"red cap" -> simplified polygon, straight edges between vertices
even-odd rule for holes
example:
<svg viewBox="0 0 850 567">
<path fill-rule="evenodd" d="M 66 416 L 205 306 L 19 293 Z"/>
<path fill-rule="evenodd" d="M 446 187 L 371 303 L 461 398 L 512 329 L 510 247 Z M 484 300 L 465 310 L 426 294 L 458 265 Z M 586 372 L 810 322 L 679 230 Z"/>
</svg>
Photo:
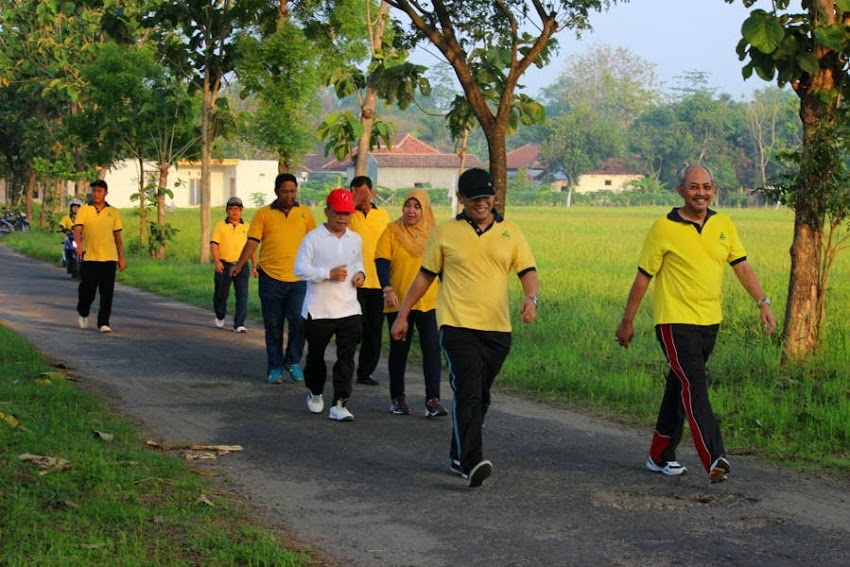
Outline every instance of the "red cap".
<svg viewBox="0 0 850 567">
<path fill-rule="evenodd" d="M 348 190 L 343 188 L 338 188 L 331 191 L 326 200 L 327 206 L 334 211 L 338 213 L 351 213 L 355 211 L 352 193 Z"/>
</svg>

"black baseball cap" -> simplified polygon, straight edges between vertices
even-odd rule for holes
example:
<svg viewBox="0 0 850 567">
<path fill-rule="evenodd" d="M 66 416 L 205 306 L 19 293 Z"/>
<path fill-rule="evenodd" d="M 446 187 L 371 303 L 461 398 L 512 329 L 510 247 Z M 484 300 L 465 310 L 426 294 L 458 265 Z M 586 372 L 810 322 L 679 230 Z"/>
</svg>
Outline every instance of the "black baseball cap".
<svg viewBox="0 0 850 567">
<path fill-rule="evenodd" d="M 458 192 L 466 199 L 472 199 L 489 196 L 495 196 L 495 192 L 490 175 L 487 171 L 479 168 L 473 168 L 464 172 L 460 177 L 458 183 Z"/>
</svg>

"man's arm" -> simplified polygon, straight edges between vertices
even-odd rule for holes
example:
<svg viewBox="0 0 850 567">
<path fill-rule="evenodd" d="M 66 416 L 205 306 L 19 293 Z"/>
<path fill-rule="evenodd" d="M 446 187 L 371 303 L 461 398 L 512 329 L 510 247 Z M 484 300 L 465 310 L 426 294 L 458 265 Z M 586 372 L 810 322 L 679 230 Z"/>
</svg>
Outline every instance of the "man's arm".
<svg viewBox="0 0 850 567">
<path fill-rule="evenodd" d="M 78 258 L 80 261 L 84 260 L 84 251 L 82 247 L 82 225 L 77 225 L 72 228 L 73 232 L 73 239 L 75 243 L 76 249 L 78 252 Z"/>
<path fill-rule="evenodd" d="M 638 271 L 629 292 L 624 312 L 621 321 L 616 330 L 615 336 L 618 343 L 625 348 L 627 348 L 634 335 L 633 324 L 637 311 L 648 288 L 651 278 L 642 272 Z"/>
<path fill-rule="evenodd" d="M 523 322 L 527 324 L 532 322 L 536 319 L 537 306 L 538 284 L 537 270 L 528 270 L 520 279 L 525 298 L 521 306 L 521 318 Z"/>
<path fill-rule="evenodd" d="M 241 271 L 248 258 L 253 258 L 254 253 L 260 242 L 249 238 L 243 247 L 238 260 L 231 268 L 229 275 L 232 277 L 236 277 Z"/>
<path fill-rule="evenodd" d="M 776 330 L 776 320 L 771 308 L 769 301 L 764 301 L 767 299 L 765 294 L 751 265 L 745 260 L 734 264 L 733 263 L 732 268 L 741 284 L 757 303 L 759 307 L 761 321 L 768 333 L 771 334 Z"/>
<path fill-rule="evenodd" d="M 118 230 L 113 232 L 114 240 L 118 256 L 118 267 L 120 271 L 124 271 L 126 268 L 126 263 L 124 254 L 122 234 L 122 230 Z"/>
<path fill-rule="evenodd" d="M 216 273 L 220 273 L 223 272 L 224 268 L 220 258 L 220 248 L 219 243 L 212 241 L 210 244 L 210 249 Z"/>
<path fill-rule="evenodd" d="M 419 301 L 429 288 L 436 277 L 436 274 L 420 271 L 415 278 L 407 292 L 404 300 L 399 308 L 396 319 L 391 329 L 391 336 L 394 340 L 401 341 L 405 339 L 408 328 L 408 315 L 414 305 Z"/>
</svg>

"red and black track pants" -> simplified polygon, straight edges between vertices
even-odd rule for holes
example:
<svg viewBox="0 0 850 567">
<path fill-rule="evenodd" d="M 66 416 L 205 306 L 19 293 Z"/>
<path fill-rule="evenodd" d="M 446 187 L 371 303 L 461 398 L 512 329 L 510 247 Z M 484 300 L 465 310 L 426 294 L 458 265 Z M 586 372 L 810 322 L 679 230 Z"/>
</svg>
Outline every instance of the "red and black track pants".
<svg viewBox="0 0 850 567">
<path fill-rule="evenodd" d="M 650 457 L 657 462 L 676 461 L 676 449 L 681 439 L 685 419 L 687 419 L 698 455 L 707 472 L 716 458 L 725 455 L 719 424 L 714 414 L 708 397 L 706 363 L 713 349 L 720 325 L 661 324 L 656 326 L 656 334 L 670 367 L 650 449 Z"/>
</svg>

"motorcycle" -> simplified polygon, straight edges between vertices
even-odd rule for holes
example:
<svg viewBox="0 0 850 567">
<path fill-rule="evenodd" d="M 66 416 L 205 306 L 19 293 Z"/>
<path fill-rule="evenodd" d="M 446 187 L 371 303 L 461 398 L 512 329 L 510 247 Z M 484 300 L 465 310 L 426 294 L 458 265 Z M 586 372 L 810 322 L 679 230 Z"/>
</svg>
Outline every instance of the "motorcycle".
<svg viewBox="0 0 850 567">
<path fill-rule="evenodd" d="M 0 220 L 0 234 L 7 234 L 16 231 L 24 232 L 28 231 L 30 226 L 26 213 L 19 210 L 14 212 L 7 210 Z"/>
<path fill-rule="evenodd" d="M 76 247 L 76 243 L 73 238 L 73 232 L 67 232 L 63 241 L 62 258 L 62 264 L 73 279 L 78 281 L 80 278 L 80 261 L 79 263 Z"/>
</svg>

